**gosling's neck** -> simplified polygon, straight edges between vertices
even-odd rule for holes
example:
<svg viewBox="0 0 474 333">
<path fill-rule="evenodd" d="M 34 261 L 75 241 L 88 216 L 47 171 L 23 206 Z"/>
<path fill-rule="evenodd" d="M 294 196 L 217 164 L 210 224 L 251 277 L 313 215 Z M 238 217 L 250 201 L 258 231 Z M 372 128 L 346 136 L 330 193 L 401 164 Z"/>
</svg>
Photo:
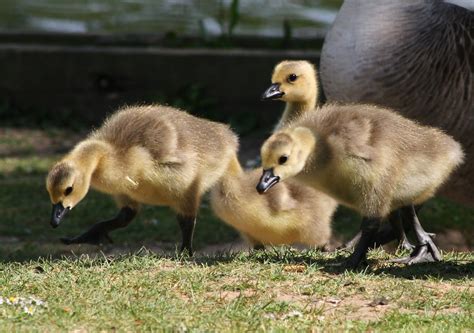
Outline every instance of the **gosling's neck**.
<svg viewBox="0 0 474 333">
<path fill-rule="evenodd" d="M 313 96 L 309 99 L 304 101 L 298 102 L 287 102 L 285 108 L 284 112 L 278 124 L 277 129 L 278 129 L 291 122 L 295 120 L 305 113 L 312 110 L 316 107 L 316 103 L 317 97 Z"/>
<path fill-rule="evenodd" d="M 81 142 L 67 155 L 65 159 L 74 165 L 82 171 L 86 179 L 90 179 L 94 173 L 99 167 L 102 160 L 108 155 L 110 155 L 111 151 L 109 145 L 104 142 L 96 140 L 90 139 Z"/>
</svg>

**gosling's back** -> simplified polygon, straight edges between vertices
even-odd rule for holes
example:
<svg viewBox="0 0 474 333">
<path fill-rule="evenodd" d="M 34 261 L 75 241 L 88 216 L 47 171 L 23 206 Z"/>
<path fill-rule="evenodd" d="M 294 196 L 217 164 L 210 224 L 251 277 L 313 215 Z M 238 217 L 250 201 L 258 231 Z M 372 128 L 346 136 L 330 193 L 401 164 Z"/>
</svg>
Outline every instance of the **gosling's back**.
<svg viewBox="0 0 474 333">
<path fill-rule="evenodd" d="M 447 178 L 454 168 L 463 161 L 463 153 L 459 143 L 438 129 L 418 124 L 388 109 L 370 105 L 345 105 L 331 104 L 304 116 L 291 126 L 304 126 L 311 129 L 319 140 L 318 155 L 313 163 L 326 173 L 321 187 L 333 189 L 330 194 L 340 198 L 342 203 L 361 208 L 367 213 L 381 209 L 381 205 L 387 203 L 384 213 L 398 207 L 413 203 L 420 203 L 431 197 L 438 188 Z"/>
<path fill-rule="evenodd" d="M 211 193 L 211 205 L 216 215 L 225 222 L 238 230 L 255 242 L 266 245 L 301 244 L 314 247 L 324 246 L 328 243 L 331 235 L 331 220 L 337 205 L 336 201 L 325 194 L 307 186 L 298 183 L 294 180 L 290 180 L 271 189 L 264 195 L 257 194 L 255 187 L 262 173 L 261 168 L 243 172 L 240 176 L 230 177 L 225 177 L 213 189 Z"/>
<path fill-rule="evenodd" d="M 186 154 L 183 158 L 189 159 L 193 156 L 201 161 L 217 160 L 228 151 L 235 151 L 238 146 L 238 140 L 236 136 L 227 125 L 199 118 L 177 109 L 166 106 L 155 105 L 153 106 L 138 106 L 121 109 L 106 120 L 103 126 L 92 135 L 95 138 L 107 141 L 112 144 L 118 149 L 126 150 L 134 146 L 145 146 L 151 153 L 154 159 L 161 161 L 172 155 L 178 156 Z"/>
</svg>

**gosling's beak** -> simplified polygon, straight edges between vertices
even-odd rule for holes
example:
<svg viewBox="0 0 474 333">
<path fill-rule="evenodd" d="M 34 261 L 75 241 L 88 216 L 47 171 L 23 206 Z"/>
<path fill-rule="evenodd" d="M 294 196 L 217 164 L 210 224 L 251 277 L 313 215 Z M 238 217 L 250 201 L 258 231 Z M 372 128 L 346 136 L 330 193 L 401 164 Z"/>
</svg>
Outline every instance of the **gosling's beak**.
<svg viewBox="0 0 474 333">
<path fill-rule="evenodd" d="M 273 83 L 263 94 L 261 98 L 263 100 L 269 100 L 281 98 L 284 94 L 284 92 L 281 92 L 280 89 L 280 84 L 278 83 Z"/>
<path fill-rule="evenodd" d="M 273 168 L 269 168 L 271 169 L 264 170 L 259 182 L 256 188 L 259 194 L 262 194 L 266 192 L 272 187 L 279 182 L 280 178 L 279 176 L 275 176 L 273 172 Z"/>
<path fill-rule="evenodd" d="M 54 228 L 58 227 L 61 221 L 70 209 L 68 207 L 64 208 L 61 202 L 60 202 L 56 204 L 53 204 L 52 208 L 51 225 Z"/>
</svg>

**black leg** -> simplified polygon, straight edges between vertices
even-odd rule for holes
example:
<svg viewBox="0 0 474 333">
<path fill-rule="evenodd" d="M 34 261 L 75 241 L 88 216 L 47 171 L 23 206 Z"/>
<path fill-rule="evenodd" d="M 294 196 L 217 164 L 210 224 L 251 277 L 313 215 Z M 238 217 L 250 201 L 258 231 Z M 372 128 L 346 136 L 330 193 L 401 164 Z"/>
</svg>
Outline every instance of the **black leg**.
<svg viewBox="0 0 474 333">
<path fill-rule="evenodd" d="M 186 216 L 178 215 L 177 218 L 182 234 L 182 243 L 181 247 L 180 252 L 187 250 L 189 255 L 192 256 L 193 254 L 192 244 L 194 229 L 196 222 L 196 217 L 194 216 Z"/>
<path fill-rule="evenodd" d="M 360 263 L 366 259 L 367 252 L 370 247 L 374 246 L 375 236 L 379 228 L 381 222 L 381 218 L 370 218 L 364 217 L 362 221 L 361 228 L 361 235 L 360 239 L 356 245 L 354 251 L 345 262 L 345 267 L 348 269 L 354 269 L 358 267 Z"/>
<path fill-rule="evenodd" d="M 376 233 L 375 238 L 375 246 L 381 246 L 386 244 L 394 240 L 398 239 L 399 243 L 399 247 L 401 247 L 409 250 L 413 250 L 414 246 L 409 242 L 406 236 L 406 232 L 409 228 L 404 228 L 401 218 L 399 209 L 391 213 L 389 217 L 389 224 L 385 223 L 381 226 L 380 230 Z M 348 242 L 343 245 L 342 249 L 349 249 L 354 247 L 359 240 L 361 236 L 361 231 L 355 237 Z"/>
<path fill-rule="evenodd" d="M 426 232 L 421 225 L 419 220 L 417 216 L 417 210 L 412 204 L 411 206 L 403 207 L 402 210 L 403 218 L 411 222 L 417 241 L 417 245 L 409 257 L 391 260 L 391 262 L 395 262 L 408 264 L 412 264 L 426 262 L 440 261 L 442 257 L 437 247 L 434 243 L 432 239 L 432 235 Z"/>
<path fill-rule="evenodd" d="M 405 233 L 410 229 L 410 222 L 402 218 L 401 209 L 395 211 L 390 214 L 389 219 L 390 224 L 395 231 L 398 241 L 398 247 L 411 251 L 416 247 L 410 243 Z M 385 244 L 389 242 L 383 243 Z"/>
<path fill-rule="evenodd" d="M 115 218 L 105 221 L 96 223 L 90 228 L 86 231 L 80 235 L 75 237 L 69 238 L 61 238 L 60 240 L 65 244 L 80 244 L 85 243 L 97 245 L 103 243 L 106 239 L 108 242 L 112 242 L 108 234 L 109 232 L 119 228 L 123 228 L 127 226 L 133 219 L 136 215 L 137 211 L 131 208 L 127 207 L 123 207 Z"/>
</svg>

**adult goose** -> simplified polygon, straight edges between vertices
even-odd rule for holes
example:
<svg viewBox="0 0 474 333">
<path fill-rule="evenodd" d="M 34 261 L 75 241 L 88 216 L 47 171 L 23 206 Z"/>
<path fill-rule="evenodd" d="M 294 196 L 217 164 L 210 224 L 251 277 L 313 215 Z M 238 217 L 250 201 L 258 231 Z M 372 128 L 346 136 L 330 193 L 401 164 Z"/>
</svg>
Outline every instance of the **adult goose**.
<svg viewBox="0 0 474 333">
<path fill-rule="evenodd" d="M 453 180 L 445 190 L 445 194 L 457 201 L 474 206 L 474 108 L 474 84 L 473 80 L 474 60 L 474 1 L 410 0 L 383 0 L 379 1 L 345 0 L 326 38 L 321 55 L 321 78 L 323 89 L 329 101 L 368 103 L 381 105 L 397 110 L 406 117 L 417 120 L 423 124 L 442 128 L 462 144 L 466 154 L 466 162 L 454 176 Z"/>
</svg>

